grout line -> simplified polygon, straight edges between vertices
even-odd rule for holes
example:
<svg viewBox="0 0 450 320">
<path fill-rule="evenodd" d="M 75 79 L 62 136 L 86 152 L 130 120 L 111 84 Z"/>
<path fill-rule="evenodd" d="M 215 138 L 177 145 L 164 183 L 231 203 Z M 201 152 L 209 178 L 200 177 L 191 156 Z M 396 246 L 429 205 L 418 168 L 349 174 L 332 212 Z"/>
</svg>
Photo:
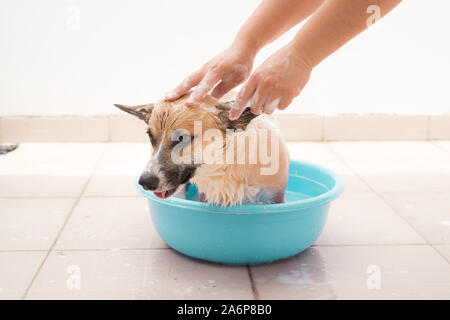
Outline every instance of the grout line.
<svg viewBox="0 0 450 320">
<path fill-rule="evenodd" d="M 395 191 L 383 192 L 383 194 L 387 194 L 398 195 L 410 193 L 420 193 L 425 194 L 429 193 L 438 194 L 448 194 L 449 192 L 450 191 L 440 190 L 434 190 L 436 191 L 430 190 L 426 190 L 422 191 Z"/>
<path fill-rule="evenodd" d="M 94 251 L 95 252 L 110 252 L 131 251 L 142 251 L 163 250 L 173 250 L 172 248 L 168 247 L 161 247 L 155 248 L 157 247 L 153 248 L 71 248 L 67 249 L 61 248 L 55 248 L 54 250 L 60 252 L 58 251 L 65 252 L 84 252 L 82 251 L 90 252 Z"/>
<path fill-rule="evenodd" d="M 259 294 L 256 287 L 251 270 L 251 269 L 250 265 L 246 265 L 248 273 L 248 274 L 250 281 L 252 292 L 255 300 L 259 300 Z"/>
<path fill-rule="evenodd" d="M 33 197 L 23 196 L 16 196 L 18 197 L 10 196 L 4 197 L 0 196 L 0 200 L 5 199 L 12 199 L 10 200 L 19 199 L 78 199 L 77 197 L 55 196 L 56 197 L 50 196 L 37 196 Z M 142 196 L 136 195 L 83 195 L 82 198 L 90 198 L 88 199 L 97 198 L 103 198 L 107 199 L 116 198 L 124 199 L 129 198 L 142 198 Z M 367 193 L 367 191 L 346 191 L 347 194 L 356 194 Z M 444 192 L 442 193 L 447 193 L 447 191 L 432 191 L 435 193 Z"/>
<path fill-rule="evenodd" d="M 26 289 L 21 299 L 23 300 L 25 299 L 35 280 L 40 272 L 42 268 L 56 244 L 65 227 L 70 219 L 82 196 L 84 192 L 92 178 L 96 170 L 101 162 L 105 156 L 108 149 L 109 148 L 105 148 L 103 152 L 98 159 L 90 175 L 83 186 L 79 196 L 72 207 L 61 228 L 58 233 L 44 258 L 34 275 Z"/>
<path fill-rule="evenodd" d="M 340 160 L 344 162 L 347 167 L 352 170 L 352 172 L 362 180 L 368 187 L 373 192 L 394 212 L 414 230 L 419 236 L 423 238 L 424 241 L 440 256 L 447 262 L 447 258 L 429 242 L 425 236 L 405 218 L 400 214 L 395 207 L 391 205 L 389 201 L 380 193 L 373 188 L 364 178 L 355 171 L 353 169 L 347 162 L 347 161 L 336 152 L 327 144 L 327 146 Z"/>
<path fill-rule="evenodd" d="M 310 247 L 317 247 L 315 248 L 326 247 L 365 247 L 388 246 L 396 246 L 400 247 L 405 246 L 450 246 L 450 244 L 446 243 L 384 243 L 361 243 L 359 244 L 314 244 Z M 53 248 L 52 252 L 53 251 L 70 252 L 108 252 L 133 251 L 174 250 L 169 247 L 156 247 L 154 248 Z M 48 252 L 48 250 L 42 249 L 20 249 L 16 250 L 0 250 L 0 253 L 16 253 L 39 252 Z"/>
<path fill-rule="evenodd" d="M 37 252 L 46 252 L 49 250 L 45 249 L 28 249 L 30 250 L 24 249 L 14 249 L 12 250 L 0 250 L 0 253 L 20 253 Z"/>
<path fill-rule="evenodd" d="M 447 257 L 442 254 L 441 255 L 450 265 L 450 257 L 447 258 Z M 435 244 L 437 245 L 432 245 L 433 249 L 437 250 L 440 254 L 440 251 L 436 248 L 434 247 L 440 244 Z M 445 245 L 440 245 L 443 246 L 450 246 L 449 244 L 443 244 Z"/>
<path fill-rule="evenodd" d="M 69 249 L 61 248 L 53 248 L 54 251 L 69 252 L 89 252 L 93 251 L 97 252 L 122 251 L 141 251 L 162 250 L 166 250 L 168 249 L 173 250 L 169 247 L 156 247 L 154 248 L 67 248 Z M 41 252 L 49 252 L 45 249 L 18 249 L 16 250 L 0 250 L 0 253 L 20 253 Z M 442 244 L 435 244 L 438 245 L 444 245 Z"/>
<path fill-rule="evenodd" d="M 438 245 L 442 245 L 444 244 L 439 244 L 419 243 L 382 243 L 378 244 L 372 243 L 368 243 L 366 244 L 314 244 L 310 247 L 371 247 L 386 246 L 390 246 L 394 247 L 399 246 L 399 247 L 404 246 L 427 246 Z"/>
<path fill-rule="evenodd" d="M 10 200 L 19 199 L 78 199 L 77 197 L 55 196 L 56 197 L 50 196 L 37 196 L 33 197 L 17 196 L 18 197 L 10 196 L 4 197 L 0 196 L 0 200 L 5 199 L 12 199 Z M 104 198 L 107 199 L 116 198 L 125 199 L 142 198 L 142 196 L 136 195 L 83 195 L 82 198 L 96 199 L 96 198 L 100 199 Z M 368 193 L 367 191 L 346 191 L 346 194 L 363 194 Z M 439 191 L 431 191 L 434 193 L 447 193 L 449 192 L 440 190 L 442 191 L 437 190 Z M 386 192 L 389 193 L 397 193 L 395 192 Z M 397 192 L 400 193 L 402 192 Z"/>
<path fill-rule="evenodd" d="M 446 260 L 448 264 L 450 264 L 450 260 L 448 259 L 447 258 L 447 257 L 436 248 L 435 245 L 430 245 L 436 253 L 444 259 L 445 262 Z M 438 245 L 437 243 L 436 245 Z"/>
<path fill-rule="evenodd" d="M 94 195 L 72 196 L 0 196 L 0 199 L 12 199 L 10 200 L 19 199 L 78 199 L 79 197 L 86 198 L 139 198 L 143 197 L 138 194 L 134 195 Z"/>
<path fill-rule="evenodd" d="M 118 198 L 123 199 L 132 198 L 130 199 L 137 198 L 142 198 L 142 195 L 137 194 L 135 195 L 83 195 L 82 198 Z"/>
<path fill-rule="evenodd" d="M 77 196 L 0 196 L 0 199 L 12 199 L 10 200 L 19 199 L 65 199 L 69 200 L 72 199 L 76 199 L 79 197 Z"/>
</svg>

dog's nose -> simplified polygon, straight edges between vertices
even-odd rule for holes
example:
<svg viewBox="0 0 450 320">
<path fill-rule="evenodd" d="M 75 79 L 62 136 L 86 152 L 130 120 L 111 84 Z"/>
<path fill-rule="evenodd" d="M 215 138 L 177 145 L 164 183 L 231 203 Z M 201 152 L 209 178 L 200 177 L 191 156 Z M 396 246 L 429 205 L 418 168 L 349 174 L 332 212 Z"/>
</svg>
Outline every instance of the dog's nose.
<svg viewBox="0 0 450 320">
<path fill-rule="evenodd" d="M 140 176 L 139 183 L 145 190 L 151 190 L 149 191 L 155 190 L 158 186 L 159 182 L 159 178 L 156 175 L 147 173 L 144 173 Z"/>
</svg>

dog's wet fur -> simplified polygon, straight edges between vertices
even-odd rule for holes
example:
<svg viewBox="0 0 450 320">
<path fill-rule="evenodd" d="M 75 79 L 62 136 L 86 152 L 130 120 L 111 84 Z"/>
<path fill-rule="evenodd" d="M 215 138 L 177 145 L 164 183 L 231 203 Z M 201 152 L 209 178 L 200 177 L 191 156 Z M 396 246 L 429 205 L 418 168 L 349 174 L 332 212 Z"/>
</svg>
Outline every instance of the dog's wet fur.
<svg viewBox="0 0 450 320">
<path fill-rule="evenodd" d="M 275 203 L 284 202 L 284 194 L 287 183 L 289 160 L 285 143 L 278 134 L 276 138 L 280 140 L 279 150 L 280 162 L 277 172 L 271 175 L 262 175 L 257 172 L 262 167 L 261 163 L 251 164 L 208 164 L 192 161 L 184 163 L 174 163 L 171 158 L 172 150 L 176 148 L 186 150 L 188 155 L 194 160 L 194 143 L 202 143 L 204 149 L 209 143 L 194 135 L 194 121 L 201 121 L 202 134 L 209 129 L 219 130 L 225 136 L 228 129 L 238 129 L 244 133 L 249 125 L 257 129 L 276 129 L 271 122 L 261 116 L 255 115 L 247 108 L 238 120 L 230 120 L 228 116 L 232 102 L 221 102 L 209 96 L 203 99 L 201 103 L 190 106 L 185 105 L 188 94 L 175 101 L 171 102 L 162 100 L 156 103 L 130 107 L 122 105 L 114 106 L 145 121 L 148 126 L 147 132 L 153 149 L 152 156 L 140 178 L 139 182 L 144 189 L 151 191 L 159 198 L 167 198 L 173 195 L 184 191 L 187 183 L 196 183 L 201 200 L 223 206 L 247 203 Z"/>
</svg>

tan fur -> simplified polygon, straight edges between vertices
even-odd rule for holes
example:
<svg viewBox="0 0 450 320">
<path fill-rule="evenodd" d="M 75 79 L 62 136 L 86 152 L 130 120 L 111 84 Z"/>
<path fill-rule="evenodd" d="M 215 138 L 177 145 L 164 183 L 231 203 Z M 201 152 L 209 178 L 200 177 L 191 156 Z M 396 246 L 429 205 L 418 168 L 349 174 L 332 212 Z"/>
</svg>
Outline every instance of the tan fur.
<svg viewBox="0 0 450 320">
<path fill-rule="evenodd" d="M 279 192 L 282 197 L 288 180 L 289 157 L 285 143 L 269 116 L 261 115 L 251 121 L 246 130 L 234 135 L 242 135 L 246 140 L 250 139 L 248 135 L 249 129 L 259 130 L 263 129 L 273 131 L 279 144 L 279 162 L 278 171 L 271 175 L 261 175 L 261 168 L 265 167 L 258 158 L 256 164 L 237 164 L 235 160 L 234 164 L 201 164 L 191 182 L 196 183 L 199 193 L 204 193 L 208 202 L 224 206 L 240 204 L 252 199 L 259 192 L 265 188 L 274 193 Z M 171 141 L 170 131 L 175 129 L 184 128 L 194 135 L 194 121 L 202 121 L 203 132 L 208 129 L 223 129 L 215 107 L 220 102 L 208 95 L 199 105 L 187 106 L 184 103 L 188 97 L 187 95 L 173 102 L 161 101 L 155 104 L 148 124 L 150 129 L 155 136 L 164 136 L 164 148 L 169 148 Z M 246 144 L 245 152 L 247 160 L 249 156 L 249 143 Z M 234 144 L 235 158 L 238 152 L 236 144 Z M 203 141 L 203 149 L 209 142 Z M 261 148 L 259 140 L 257 149 Z M 188 148 L 193 148 L 193 144 Z"/>
</svg>

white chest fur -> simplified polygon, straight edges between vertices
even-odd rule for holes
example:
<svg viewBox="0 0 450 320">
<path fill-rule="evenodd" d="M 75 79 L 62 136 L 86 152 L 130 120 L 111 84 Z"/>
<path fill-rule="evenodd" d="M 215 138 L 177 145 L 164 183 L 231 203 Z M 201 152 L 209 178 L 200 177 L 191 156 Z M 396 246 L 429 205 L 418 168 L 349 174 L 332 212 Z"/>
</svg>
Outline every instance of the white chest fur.
<svg viewBox="0 0 450 320">
<path fill-rule="evenodd" d="M 260 204 L 269 203 L 274 196 L 275 190 L 267 186 L 255 185 L 249 185 L 247 179 L 233 167 L 221 166 L 203 166 L 198 169 L 195 177 L 190 181 L 197 185 L 198 193 L 204 193 L 208 202 L 211 203 L 224 206 L 232 206 L 240 204 Z"/>
</svg>

